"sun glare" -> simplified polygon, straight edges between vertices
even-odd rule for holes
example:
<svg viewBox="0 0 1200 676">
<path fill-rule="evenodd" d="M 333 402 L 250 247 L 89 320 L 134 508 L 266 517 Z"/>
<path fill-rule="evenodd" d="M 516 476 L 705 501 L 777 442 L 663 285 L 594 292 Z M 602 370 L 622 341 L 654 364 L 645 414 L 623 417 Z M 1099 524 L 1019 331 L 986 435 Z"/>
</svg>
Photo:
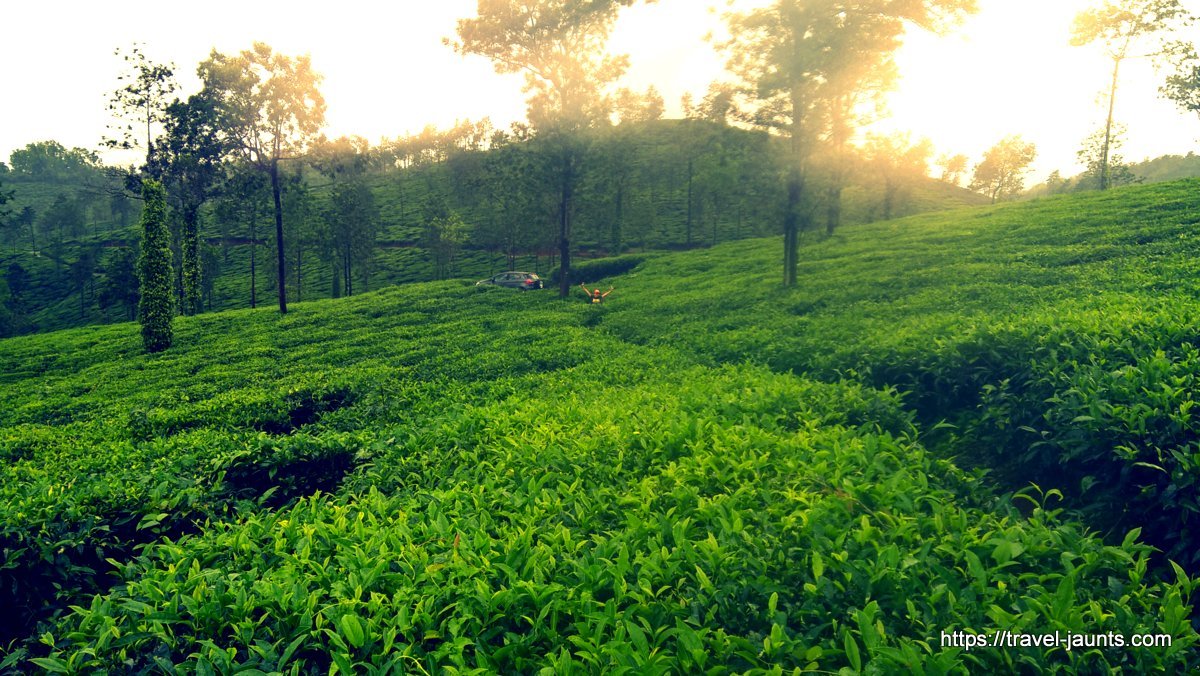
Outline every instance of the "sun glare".
<svg viewBox="0 0 1200 676">
<path fill-rule="evenodd" d="M 1056 169 L 1069 176 L 1081 170 L 1075 155 L 1085 137 L 1104 124 L 1112 65 L 1097 48 L 1069 46 L 1072 21 L 1079 12 L 1098 3 L 1085 0 L 1006 0 L 988 2 L 960 28 L 943 37 L 911 32 L 897 56 L 902 78 L 890 100 L 890 117 L 879 126 L 930 138 L 941 152 L 960 153 L 976 158 L 1005 135 L 1020 134 L 1039 148 L 1035 174 L 1040 178 Z M 1116 103 L 1116 121 L 1129 126 L 1126 161 L 1195 149 L 1200 127 L 1158 96 L 1157 89 L 1161 76 L 1148 58 L 1137 58 L 1123 63 Z"/>
<path fill-rule="evenodd" d="M 310 54 L 328 104 L 326 133 L 331 136 L 358 135 L 373 143 L 422 130 L 427 124 L 447 129 L 457 121 L 490 118 L 499 129 L 525 117 L 521 76 L 496 74 L 487 58 L 456 55 L 442 40 L 454 36 L 457 19 L 474 15 L 476 0 L 378 5 L 350 0 L 316 18 L 307 2 L 298 12 L 278 13 L 254 3 L 237 8 L 243 20 L 227 22 L 228 3 L 218 0 L 211 11 L 184 18 L 170 16 L 171 9 L 131 13 L 116 25 L 101 8 L 80 6 L 78 27 L 66 26 L 53 38 L 19 31 L 0 45 L 0 54 L 13 63 L 37 63 L 37 68 L 7 69 L 0 77 L 4 91 L 21 92 L 39 105 L 10 107 L 0 136 L 0 158 L 32 141 L 55 138 L 70 146 L 95 148 L 109 120 L 104 107 L 122 67 L 111 51 L 139 41 L 153 60 L 175 62 L 185 93 L 199 87 L 193 69 L 213 48 L 234 53 L 261 39 L 283 54 Z M 1076 153 L 1082 140 L 1102 123 L 1110 65 L 1095 47 L 1071 47 L 1068 43 L 1073 16 L 1099 0 L 981 0 L 981 11 L 943 37 L 911 30 L 896 57 L 902 75 L 889 99 L 889 115 L 875 129 L 903 131 L 932 140 L 939 152 L 969 155 L 973 161 L 1003 136 L 1019 133 L 1039 147 L 1035 174 L 1077 172 Z M 661 0 L 626 7 L 611 34 L 610 51 L 630 55 L 630 68 L 620 84 L 641 92 L 653 85 L 663 97 L 668 118 L 682 115 L 681 96 L 702 97 L 711 81 L 725 78 L 724 59 L 704 36 L 723 31 L 722 12 L 763 5 L 767 0 Z M 1157 96 L 1162 74 L 1155 72 L 1149 59 L 1132 59 L 1123 66 L 1115 117 L 1129 128 L 1124 153 L 1129 161 L 1197 148 L 1200 124 Z M 16 8 L 15 20 L 24 26 L 46 25 L 46 12 L 31 5 Z M 1200 13 L 1200 0 L 1184 2 L 1193 13 Z"/>
</svg>

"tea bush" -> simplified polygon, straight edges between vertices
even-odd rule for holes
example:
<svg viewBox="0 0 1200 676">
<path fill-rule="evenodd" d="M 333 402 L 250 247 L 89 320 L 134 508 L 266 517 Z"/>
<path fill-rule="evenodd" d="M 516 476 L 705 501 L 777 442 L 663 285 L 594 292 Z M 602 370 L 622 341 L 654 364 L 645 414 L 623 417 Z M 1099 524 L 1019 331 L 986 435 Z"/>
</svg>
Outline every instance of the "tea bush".
<svg viewBox="0 0 1200 676">
<path fill-rule="evenodd" d="M 879 673 L 1056 672 L 1190 672 L 1198 669 L 1189 572 L 1157 555 L 1141 534 L 1186 566 L 1193 565 L 1196 335 L 1196 184 L 1185 182 L 875 224 L 804 244 L 799 288 L 778 287 L 776 241 L 752 241 L 645 259 L 603 308 L 453 281 L 387 289 L 343 300 L 295 304 L 287 316 L 260 309 L 178 319 L 173 349 L 146 356 L 132 324 L 0 340 L 0 607 L 0 670 L 169 673 L 394 671 L 763 673 L 790 670 Z M 942 631 L 1169 634 L 1170 649 L 966 649 L 942 645 Z M 963 471 L 952 457 L 993 471 Z"/>
</svg>

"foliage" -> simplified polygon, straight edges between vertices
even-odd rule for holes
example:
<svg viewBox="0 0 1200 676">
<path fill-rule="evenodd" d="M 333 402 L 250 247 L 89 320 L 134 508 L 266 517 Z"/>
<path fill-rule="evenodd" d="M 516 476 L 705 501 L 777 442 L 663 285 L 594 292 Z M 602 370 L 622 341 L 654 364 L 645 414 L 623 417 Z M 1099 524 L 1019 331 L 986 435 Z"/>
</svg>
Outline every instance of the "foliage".
<svg viewBox="0 0 1200 676">
<path fill-rule="evenodd" d="M 146 157 L 148 166 L 155 149 L 152 143 L 152 129 L 155 122 L 165 122 L 170 114 L 168 110 L 168 98 L 179 88 L 175 78 L 175 64 L 158 64 L 149 60 L 141 47 L 135 44 L 124 55 L 119 48 L 113 53 L 123 58 L 129 70 L 118 77 L 118 81 L 126 83 L 113 92 L 109 102 L 108 109 L 118 121 L 116 125 L 110 125 L 108 129 L 116 135 L 105 138 L 102 143 L 108 148 L 129 150 L 139 145 L 140 126 L 144 121 Z M 137 123 L 139 128 L 136 132 L 132 123 Z M 121 120 L 127 123 L 121 126 Z"/>
<path fill-rule="evenodd" d="M 1108 110 L 1102 140 L 1099 144 L 1097 181 L 1099 190 L 1106 190 L 1114 185 L 1110 167 L 1113 163 L 1109 156 L 1114 140 L 1114 112 L 1120 65 L 1125 59 L 1142 56 L 1131 51 L 1142 47 L 1147 38 L 1179 29 L 1191 23 L 1193 19 L 1178 0 L 1107 0 L 1104 5 L 1087 9 L 1076 15 L 1070 43 L 1076 47 L 1096 42 L 1103 42 L 1106 54 L 1113 64 L 1112 77 L 1108 95 Z M 1152 50 L 1148 53 L 1155 56 L 1159 50 Z"/>
<path fill-rule="evenodd" d="M 1116 125 L 1110 130 L 1098 130 L 1084 140 L 1077 156 L 1087 169 L 1077 178 L 1075 189 L 1099 189 L 1103 185 L 1114 187 L 1140 182 L 1132 165 L 1125 162 L 1123 157 L 1117 152 L 1123 144 L 1125 130 L 1123 125 Z"/>
<path fill-rule="evenodd" d="M 151 173 L 163 177 L 168 193 L 182 218 L 183 226 L 181 236 L 182 314 L 196 314 L 201 310 L 200 211 L 202 206 L 216 190 L 223 171 L 222 165 L 228 150 L 219 133 L 216 107 L 211 99 L 202 93 L 190 97 L 185 101 L 175 100 L 163 112 L 164 135 L 150 153 L 148 163 Z"/>
<path fill-rule="evenodd" d="M 161 184 L 150 179 L 144 179 L 142 190 L 145 205 L 142 217 L 142 232 L 141 253 L 137 268 L 139 284 L 138 318 L 142 328 L 143 345 L 147 352 L 160 352 L 170 347 L 173 339 L 172 324 L 174 316 L 172 258 L 170 248 L 170 237 L 166 222 L 165 192 Z"/>
<path fill-rule="evenodd" d="M 214 51 L 198 68 L 204 86 L 202 97 L 212 102 L 221 140 L 246 163 L 269 176 L 273 195 L 275 222 L 276 278 L 279 311 L 286 314 L 286 263 L 279 163 L 305 151 L 323 124 L 326 105 L 318 87 L 321 77 L 312 70 L 310 57 L 306 55 L 294 58 L 274 53 L 266 43 L 256 42 L 252 48 L 232 57 Z"/>
<path fill-rule="evenodd" d="M 9 162 L 12 168 L 8 175 L 14 180 L 41 180 L 61 183 L 64 182 L 85 180 L 92 177 L 97 173 L 100 162 L 96 153 L 80 148 L 67 149 L 55 140 L 31 143 L 22 148 L 11 151 Z"/>
<path fill-rule="evenodd" d="M 604 54 L 604 45 L 620 8 L 633 4 L 636 0 L 605 0 L 598 2 L 575 0 L 543 0 L 532 3 L 504 1 L 478 4 L 476 17 L 458 20 L 457 31 L 459 42 L 451 44 L 460 54 L 477 54 L 491 59 L 498 73 L 524 73 L 526 80 L 525 90 L 529 97 L 528 121 L 539 130 L 575 131 L 607 118 L 609 111 L 604 89 L 624 72 L 628 64 L 628 57 L 611 57 Z"/>
<path fill-rule="evenodd" d="M 969 188 L 989 197 L 993 203 L 1014 197 L 1024 189 L 1024 177 L 1036 156 L 1036 148 L 1033 143 L 1024 141 L 1019 135 L 1012 135 L 1004 138 L 985 153 L 983 160 L 975 166 Z"/>
<path fill-rule="evenodd" d="M 8 607 L 39 610 L 42 625 L 0 660 L 4 668 L 114 672 L 360 672 L 400 670 L 736 672 L 790 670 L 968 673 L 979 671 L 1190 671 L 1198 666 L 1187 612 L 1195 582 L 1182 573 L 1155 580 L 1136 532 L 1108 546 L 1058 510 L 1056 491 L 996 495 L 981 478 L 925 451 L 900 394 L 844 380 L 823 383 L 744 362 L 711 366 L 685 335 L 650 347 L 623 340 L 621 311 L 653 311 L 613 302 L 604 313 L 538 296 L 445 282 L 394 288 L 355 298 L 297 305 L 288 315 L 246 310 L 179 319 L 180 345 L 169 355 L 142 355 L 130 325 L 61 332 L 0 342 L 6 408 L 0 412 L 0 525 L 9 552 L 1 590 L 21 592 Z M 767 242 L 654 258 L 621 284 L 637 302 L 688 303 L 715 290 L 697 285 L 704 272 L 773 254 Z M 974 650 L 941 647 L 942 630 L 1171 634 L 1171 650 Z M 740 312 L 765 313 L 755 294 L 781 292 L 759 273 L 746 304 L 724 295 L 690 309 L 712 339 Z"/>
<path fill-rule="evenodd" d="M 891 87 L 894 81 L 892 54 L 899 46 L 906 22 L 934 30 L 974 9 L 974 0 L 921 0 L 897 3 L 875 0 L 847 3 L 779 0 L 769 6 L 727 16 L 731 38 L 723 47 L 730 54 L 729 69 L 740 81 L 744 97 L 752 100 L 752 109 L 742 114 L 754 125 L 782 135 L 788 140 L 786 189 L 787 203 L 783 216 L 784 249 L 783 285 L 796 285 L 799 233 L 813 224 L 815 203 L 810 166 L 822 138 L 829 139 L 835 164 L 840 159 L 850 132 L 853 112 L 862 99 Z M 834 169 L 832 197 L 840 200 L 841 171 Z M 828 222 L 828 229 L 839 223 L 835 206 Z"/>
<path fill-rule="evenodd" d="M 325 228 L 324 237 L 327 249 L 341 272 L 346 295 L 353 295 L 353 270 L 357 267 L 368 269 L 374 247 L 380 216 L 372 191 L 360 177 L 335 183 L 331 192 L 329 209 L 325 215 Z"/>
<path fill-rule="evenodd" d="M 887 221 L 895 216 L 898 205 L 915 184 L 927 175 L 932 146 L 928 138 L 914 142 L 906 135 L 885 136 L 868 134 L 864 146 L 864 159 L 869 169 L 882 185 L 881 218 Z"/>
<path fill-rule="evenodd" d="M 561 270 L 560 297 L 567 297 L 571 285 L 572 227 L 587 141 L 581 132 L 607 123 L 614 103 L 605 90 L 625 72 L 629 58 L 606 55 L 604 46 L 620 8 L 634 4 L 635 0 L 542 0 L 531 2 L 502 1 L 477 4 L 477 17 L 458 20 L 457 29 L 459 41 L 452 46 L 460 54 L 477 54 L 491 59 L 498 73 L 525 73 L 528 99 L 527 118 L 538 134 L 537 142 L 542 145 L 547 176 L 557 193 L 557 242 Z"/>
<path fill-rule="evenodd" d="M 579 262 L 573 270 L 574 280 L 583 283 L 593 283 L 601 280 L 626 274 L 632 271 L 647 260 L 647 256 L 630 254 L 621 256 L 604 258 Z M 550 278 L 556 281 L 560 273 L 558 269 L 553 269 L 550 274 Z"/>
<path fill-rule="evenodd" d="M 1195 45 L 1184 42 L 1173 42 L 1166 49 L 1167 58 L 1174 68 L 1174 72 L 1168 76 L 1161 90 L 1163 95 L 1174 102 L 1183 110 L 1200 115 L 1200 57 L 1197 53 Z"/>
</svg>

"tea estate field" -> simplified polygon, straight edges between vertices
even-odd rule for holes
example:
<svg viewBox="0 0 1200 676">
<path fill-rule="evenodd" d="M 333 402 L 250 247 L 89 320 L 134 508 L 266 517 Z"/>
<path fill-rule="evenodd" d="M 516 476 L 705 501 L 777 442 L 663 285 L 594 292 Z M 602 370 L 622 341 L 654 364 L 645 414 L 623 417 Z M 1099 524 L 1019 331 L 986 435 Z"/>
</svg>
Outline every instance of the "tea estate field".
<svg viewBox="0 0 1200 676">
<path fill-rule="evenodd" d="M 766 673 L 1189 672 L 1200 668 L 1192 598 L 1196 586 L 1199 333 L 1200 182 L 1188 181 L 917 217 L 860 227 L 804 243 L 798 287 L 779 287 L 778 240 L 751 240 L 692 252 L 590 263 L 581 273 L 617 290 L 602 307 L 454 281 L 396 287 L 341 300 L 296 304 L 285 317 L 267 308 L 178 319 L 175 348 L 145 356 L 133 323 L 0 340 L 0 608 L 0 670 L 21 672 L 276 673 Z M 1068 646 L 964 647 L 946 637 L 1004 632 L 1086 638 Z M 1157 636 L 1155 647 L 1097 646 L 1096 637 Z"/>
</svg>

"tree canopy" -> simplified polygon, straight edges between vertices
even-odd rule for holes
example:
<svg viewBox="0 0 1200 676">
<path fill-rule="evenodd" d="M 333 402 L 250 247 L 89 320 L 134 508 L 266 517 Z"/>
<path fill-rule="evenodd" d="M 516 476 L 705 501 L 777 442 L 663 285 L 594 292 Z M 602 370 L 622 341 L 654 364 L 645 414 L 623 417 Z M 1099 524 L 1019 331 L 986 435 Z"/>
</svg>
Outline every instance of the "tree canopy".
<svg viewBox="0 0 1200 676">
<path fill-rule="evenodd" d="M 280 313 L 287 313 L 283 213 L 278 163 L 301 156 L 313 141 L 324 122 L 326 104 L 318 88 L 321 78 L 312 68 L 308 55 L 293 58 L 274 53 L 270 46 L 257 41 L 252 48 L 234 56 L 226 56 L 214 50 L 209 59 L 200 64 L 198 72 L 204 85 L 204 94 L 214 102 L 218 124 L 226 144 L 247 163 L 270 176 L 275 210 L 278 296 Z"/>
<path fill-rule="evenodd" d="M 985 153 L 983 160 L 975 167 L 970 189 L 987 195 L 993 203 L 1018 194 L 1024 187 L 1024 178 L 1030 165 L 1036 157 L 1036 148 L 1034 144 L 1026 141 L 1018 135 L 1012 135 L 1003 139 Z"/>
<path fill-rule="evenodd" d="M 722 45 L 729 56 L 728 68 L 742 83 L 741 99 L 748 105 L 742 116 L 747 122 L 788 138 L 790 154 L 786 179 L 787 205 L 784 216 L 784 285 L 791 286 L 796 280 L 798 233 L 811 224 L 815 200 L 809 178 L 810 164 L 820 141 L 846 137 L 847 116 L 859 95 L 892 86 L 892 54 L 899 45 L 908 24 L 939 32 L 976 8 L 973 0 L 779 0 L 768 6 L 726 16 L 731 37 Z"/>
</svg>

